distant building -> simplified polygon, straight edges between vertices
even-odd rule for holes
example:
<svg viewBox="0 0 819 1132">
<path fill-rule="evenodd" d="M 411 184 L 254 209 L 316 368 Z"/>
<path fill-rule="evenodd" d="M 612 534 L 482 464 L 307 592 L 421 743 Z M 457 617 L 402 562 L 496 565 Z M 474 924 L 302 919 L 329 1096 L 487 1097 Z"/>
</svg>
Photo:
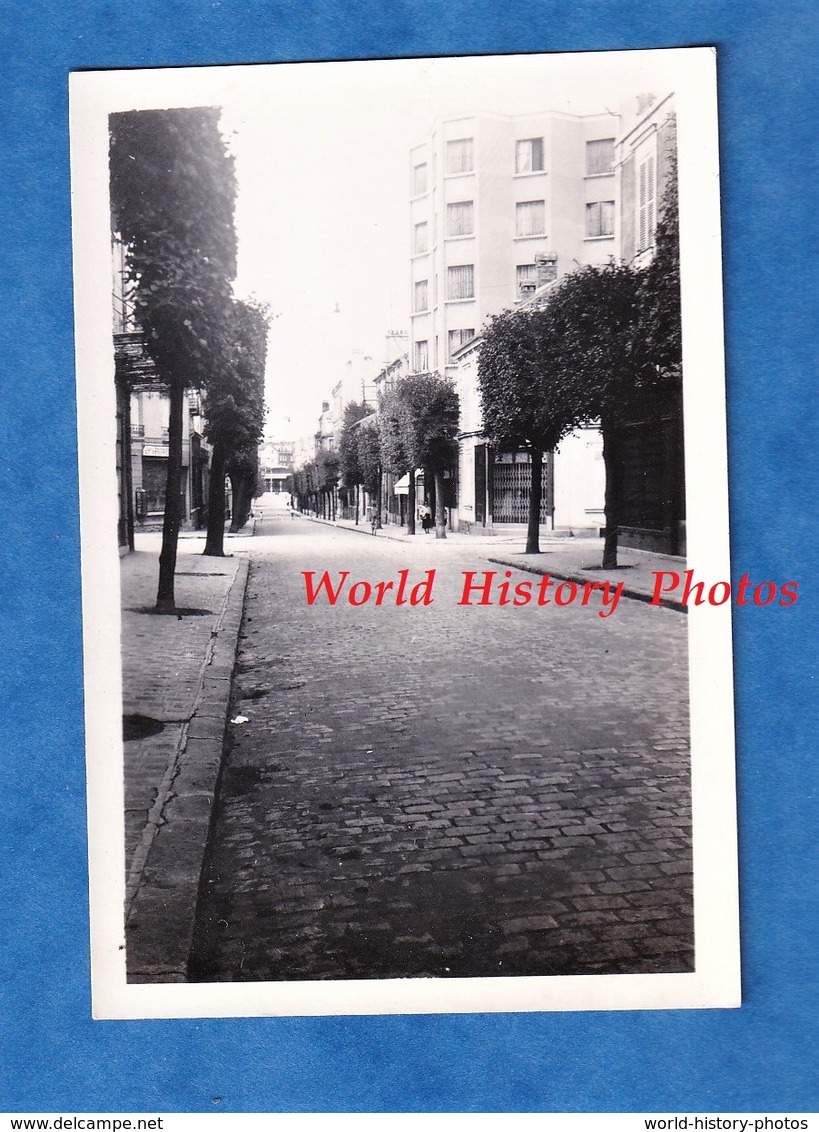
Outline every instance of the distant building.
<svg viewBox="0 0 819 1132">
<path fill-rule="evenodd" d="M 259 477 L 261 490 L 268 493 L 280 494 L 287 490 L 287 483 L 294 470 L 295 442 L 267 439 L 262 442 L 259 451 Z"/>
<path fill-rule="evenodd" d="M 337 446 L 336 433 L 337 425 L 335 413 L 329 401 L 323 401 L 321 405 L 321 411 L 315 436 L 315 454 L 324 451 L 334 451 Z"/>
</svg>

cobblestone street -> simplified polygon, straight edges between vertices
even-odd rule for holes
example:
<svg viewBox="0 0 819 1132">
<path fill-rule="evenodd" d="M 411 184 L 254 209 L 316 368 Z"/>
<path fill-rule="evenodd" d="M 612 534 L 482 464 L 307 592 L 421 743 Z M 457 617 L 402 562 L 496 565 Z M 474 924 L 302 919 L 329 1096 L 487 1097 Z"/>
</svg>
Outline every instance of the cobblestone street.
<svg viewBox="0 0 819 1132">
<path fill-rule="evenodd" d="M 202 886 L 190 979 L 197 981 L 675 972 L 693 969 L 686 616 L 624 598 L 609 617 L 598 617 L 599 605 L 458 606 L 465 570 L 496 570 L 485 549 L 419 535 L 411 544 L 374 538 L 281 515 L 256 528 L 230 717 L 229 745 Z M 432 605 L 396 605 L 391 591 L 381 605 L 306 601 L 303 571 L 327 569 L 335 583 L 339 571 L 350 570 L 349 582 L 396 580 L 407 568 L 411 586 L 436 569 Z M 511 570 L 512 585 L 535 576 Z"/>
</svg>

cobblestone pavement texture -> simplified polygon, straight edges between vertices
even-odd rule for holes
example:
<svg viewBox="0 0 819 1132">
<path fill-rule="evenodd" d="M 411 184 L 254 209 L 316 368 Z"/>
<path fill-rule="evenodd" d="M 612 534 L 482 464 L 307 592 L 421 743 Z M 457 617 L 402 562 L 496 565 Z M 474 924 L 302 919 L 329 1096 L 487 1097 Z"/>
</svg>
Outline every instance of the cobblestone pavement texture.
<svg viewBox="0 0 819 1132">
<path fill-rule="evenodd" d="M 203 879 L 190 978 L 201 981 L 673 972 L 693 968 L 686 618 L 678 612 L 624 599 L 610 618 L 597 617 L 596 608 L 458 606 L 465 570 L 496 570 L 482 549 L 461 540 L 371 538 L 291 517 L 265 520 L 254 546 L 232 701 L 231 724 L 213 837 Z M 432 606 L 306 603 L 303 570 L 351 571 L 350 580 L 396 580 L 405 567 L 413 584 L 436 569 Z M 533 577 L 512 570 L 513 583 Z"/>
</svg>

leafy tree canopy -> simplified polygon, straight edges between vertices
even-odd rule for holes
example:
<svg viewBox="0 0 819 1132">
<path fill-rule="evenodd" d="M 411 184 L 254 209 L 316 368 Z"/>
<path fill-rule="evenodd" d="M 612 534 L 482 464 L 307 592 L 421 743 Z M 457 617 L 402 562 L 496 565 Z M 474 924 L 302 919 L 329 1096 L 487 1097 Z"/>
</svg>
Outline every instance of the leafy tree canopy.
<svg viewBox="0 0 819 1132">
<path fill-rule="evenodd" d="M 220 325 L 211 330 L 219 363 L 208 382 L 204 400 L 206 423 L 205 434 L 213 443 L 222 442 L 229 460 L 244 451 L 255 453 L 263 433 L 264 421 L 264 383 L 267 347 L 268 313 L 264 307 L 254 302 L 233 300 L 228 309 L 227 316 Z"/>
<path fill-rule="evenodd" d="M 356 425 L 372 412 L 364 403 L 350 402 L 345 406 L 343 425 L 338 447 L 340 466 L 340 473 L 344 483 L 349 486 L 362 483 L 363 479 L 358 450 Z"/>
<path fill-rule="evenodd" d="M 338 484 L 340 465 L 338 453 L 334 451 L 321 449 L 317 454 L 314 462 L 316 479 L 315 487 L 319 490 L 330 490 Z"/>
<path fill-rule="evenodd" d="M 551 303 L 545 308 L 508 310 L 492 319 L 485 330 L 478 365 L 478 382 L 482 400 L 484 432 L 498 448 L 526 448 L 536 451 L 551 450 L 569 433 L 594 415 L 592 400 L 573 366 L 565 364 L 562 348 L 560 319 L 555 318 Z"/>
<path fill-rule="evenodd" d="M 411 375 L 401 380 L 391 392 L 383 398 L 380 408 L 381 436 L 381 448 L 385 463 L 391 470 L 402 473 L 412 468 L 425 467 L 439 471 L 448 467 L 454 458 L 459 421 L 459 399 L 453 384 L 435 373 Z"/>
<path fill-rule="evenodd" d="M 136 285 L 136 312 L 146 336 L 146 346 L 163 380 L 184 380 L 186 384 L 204 386 L 214 367 L 213 321 L 223 317 L 230 300 L 230 284 L 236 268 L 236 241 L 233 221 L 236 190 L 234 162 L 219 131 L 219 109 L 210 108 L 131 111 L 110 116 L 110 177 L 113 226 L 125 245 L 129 277 Z"/>
<path fill-rule="evenodd" d="M 370 421 L 362 421 L 355 430 L 355 439 L 358 463 L 360 471 L 360 481 L 370 494 L 375 494 L 379 487 L 381 468 L 381 447 L 378 427 Z"/>
<path fill-rule="evenodd" d="M 556 343 L 553 364 L 562 381 L 574 381 L 578 402 L 586 419 L 613 420 L 631 415 L 646 383 L 645 356 L 639 325 L 640 273 L 624 265 L 612 263 L 601 267 L 593 266 L 585 267 L 564 277 L 549 302 L 548 313 Z"/>
<path fill-rule="evenodd" d="M 402 420 L 404 412 L 403 404 L 397 387 L 379 397 L 378 422 L 380 457 L 384 467 L 389 471 L 397 475 L 404 475 L 410 468 L 410 459 L 404 441 Z"/>
<path fill-rule="evenodd" d="M 682 369 L 682 336 L 679 241 L 679 214 L 675 122 L 671 117 L 663 134 L 665 148 L 666 180 L 661 200 L 660 215 L 655 234 L 655 255 L 642 277 L 640 320 L 647 361 L 668 379 L 680 378 Z"/>
</svg>

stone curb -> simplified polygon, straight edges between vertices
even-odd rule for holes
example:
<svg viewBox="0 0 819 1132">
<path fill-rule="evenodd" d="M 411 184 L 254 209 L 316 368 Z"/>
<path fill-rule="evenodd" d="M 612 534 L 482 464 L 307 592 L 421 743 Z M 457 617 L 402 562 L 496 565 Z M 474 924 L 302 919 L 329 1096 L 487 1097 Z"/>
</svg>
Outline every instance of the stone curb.
<svg viewBox="0 0 819 1132">
<path fill-rule="evenodd" d="M 310 522 L 328 526 L 338 530 L 344 530 L 373 537 L 384 538 L 399 542 L 412 544 L 416 538 L 420 542 L 419 534 L 412 536 L 405 533 L 392 533 L 393 525 L 389 524 L 378 529 L 378 536 L 373 536 L 368 524 L 364 523 L 359 526 L 347 525 L 346 521 L 341 523 L 331 520 L 305 514 L 299 512 L 300 517 Z M 473 546 L 480 540 L 465 536 L 457 532 L 448 531 L 447 540 L 456 541 L 458 545 Z M 452 540 L 452 534 L 457 534 L 457 539 Z M 435 539 L 428 539 L 431 544 Z M 503 538 L 496 541 L 504 542 Z"/>
<path fill-rule="evenodd" d="M 182 732 L 175 765 L 164 799 L 158 799 L 160 811 L 155 831 L 137 882 L 126 925 L 128 983 L 187 982 L 188 962 L 192 944 L 200 877 L 208 838 L 218 778 L 221 769 L 232 679 L 248 577 L 249 560 L 241 557 L 211 635 L 198 686 L 193 714 Z"/>
<path fill-rule="evenodd" d="M 384 527 L 378 529 L 380 534 L 373 536 L 368 524 L 364 524 L 360 526 L 348 526 L 344 525 L 340 526 L 336 522 L 313 516 L 304 514 L 299 512 L 300 517 L 314 523 L 365 535 L 369 537 L 379 537 L 391 539 L 393 541 L 405 541 L 409 536 L 386 533 Z"/>
<path fill-rule="evenodd" d="M 586 582 L 600 580 L 582 571 L 570 572 L 552 568 L 546 569 L 533 564 L 523 563 L 491 556 L 488 561 L 496 564 L 541 576 L 548 575 L 564 581 L 570 581 L 581 585 Z M 658 603 L 652 602 L 652 595 L 641 590 L 635 589 L 624 585 L 622 596 L 650 604 L 656 604 L 686 614 L 688 608 L 680 602 L 667 598 L 660 598 Z"/>
</svg>

